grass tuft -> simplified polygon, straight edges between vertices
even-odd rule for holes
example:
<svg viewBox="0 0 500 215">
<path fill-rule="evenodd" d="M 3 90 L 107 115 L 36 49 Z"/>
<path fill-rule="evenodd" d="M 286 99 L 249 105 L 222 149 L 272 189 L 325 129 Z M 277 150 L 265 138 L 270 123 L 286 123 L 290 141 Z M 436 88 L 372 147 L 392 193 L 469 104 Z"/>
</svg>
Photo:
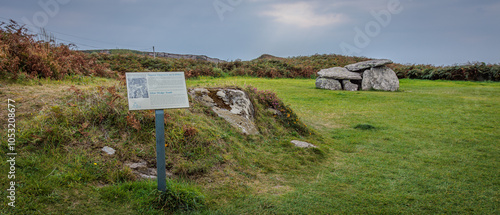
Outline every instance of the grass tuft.
<svg viewBox="0 0 500 215">
<path fill-rule="evenodd" d="M 369 124 L 359 124 L 354 127 L 355 129 L 366 130 L 373 130 L 377 128 Z"/>
</svg>

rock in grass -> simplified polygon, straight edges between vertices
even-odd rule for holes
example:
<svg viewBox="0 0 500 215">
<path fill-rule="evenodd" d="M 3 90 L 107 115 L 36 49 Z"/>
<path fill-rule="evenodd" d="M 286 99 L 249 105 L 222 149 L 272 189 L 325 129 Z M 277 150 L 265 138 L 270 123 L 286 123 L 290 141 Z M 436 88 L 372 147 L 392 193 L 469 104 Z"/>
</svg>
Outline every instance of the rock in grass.
<svg viewBox="0 0 500 215">
<path fill-rule="evenodd" d="M 203 105 L 210 107 L 220 117 L 224 119 L 234 127 L 238 128 L 243 134 L 250 135 L 258 135 L 259 133 L 257 128 L 254 123 L 254 107 L 247 94 L 243 91 L 238 89 L 222 88 L 212 88 L 210 89 L 200 88 L 189 89 L 189 94 Z"/>
<path fill-rule="evenodd" d="M 319 77 L 324 78 L 330 78 L 340 80 L 345 80 L 343 79 L 350 80 L 361 80 L 362 78 L 360 74 L 359 73 L 351 72 L 348 70 L 344 68 L 340 67 L 335 67 L 333 68 L 323 69 L 317 73 Z"/>
<path fill-rule="evenodd" d="M 115 154 L 116 150 L 110 147 L 106 146 L 102 148 L 102 152 L 103 151 L 109 155 L 111 155 Z"/>
<path fill-rule="evenodd" d="M 244 91 L 236 89 L 222 89 L 218 91 L 217 91 L 216 95 L 221 99 L 222 99 L 224 103 L 230 107 L 229 111 L 233 114 L 235 114 L 246 118 L 250 120 L 252 120 L 254 116 L 254 108 L 252 103 L 247 95 Z"/>
<path fill-rule="evenodd" d="M 125 165 L 132 169 L 146 169 L 147 167 L 147 163 L 146 161 L 142 161 L 138 163 L 125 163 Z"/>
<path fill-rule="evenodd" d="M 230 124 L 234 127 L 238 128 L 243 134 L 250 135 L 255 135 L 259 134 L 258 130 L 253 121 L 253 120 L 243 117 L 232 112 L 226 109 L 216 107 L 212 107 L 213 111 L 220 117 L 226 120 Z"/>
<path fill-rule="evenodd" d="M 156 168 L 148 168 L 147 163 L 146 161 L 141 161 L 137 163 L 125 163 L 125 166 L 127 166 L 131 169 L 133 173 L 137 175 L 141 178 L 146 179 L 156 179 L 157 177 L 157 172 Z M 166 177 L 171 178 L 173 177 L 173 174 L 166 170 Z"/>
<path fill-rule="evenodd" d="M 302 141 L 296 140 L 292 140 L 291 143 L 292 143 L 296 146 L 300 148 L 317 148 L 316 146 L 310 143 Z"/>
<path fill-rule="evenodd" d="M 317 78 L 316 81 L 316 87 L 321 89 L 336 90 L 342 90 L 342 86 L 340 82 L 338 80 L 327 78 Z"/>
<path fill-rule="evenodd" d="M 355 63 L 356 64 L 351 64 L 344 67 L 347 69 L 353 72 L 361 71 L 372 68 L 382 66 L 384 65 L 394 63 L 390 60 L 386 59 L 381 59 L 379 60 L 373 60 Z"/>
<path fill-rule="evenodd" d="M 369 69 L 371 70 L 366 70 L 363 74 L 362 86 L 362 90 L 370 90 L 375 89 L 373 90 L 393 91 L 397 91 L 399 88 L 399 80 L 395 72 L 391 69 L 385 66 L 373 68 Z"/>
</svg>

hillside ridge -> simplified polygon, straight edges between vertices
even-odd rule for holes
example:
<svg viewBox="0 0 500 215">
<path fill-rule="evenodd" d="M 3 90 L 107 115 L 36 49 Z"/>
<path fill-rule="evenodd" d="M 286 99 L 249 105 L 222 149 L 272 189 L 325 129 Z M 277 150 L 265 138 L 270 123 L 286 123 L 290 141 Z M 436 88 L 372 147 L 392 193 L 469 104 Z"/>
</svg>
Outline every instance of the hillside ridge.
<svg viewBox="0 0 500 215">
<path fill-rule="evenodd" d="M 103 49 L 99 50 L 85 50 L 82 52 L 89 53 L 95 53 L 114 54 L 118 54 L 122 53 L 124 54 L 128 53 L 139 54 L 143 55 L 160 57 L 166 58 L 181 59 L 186 59 L 201 60 L 213 63 L 217 63 L 226 62 L 226 61 L 216 58 L 209 57 L 205 55 L 185 54 L 179 54 L 163 52 L 146 52 L 134 50 L 124 49 Z"/>
</svg>

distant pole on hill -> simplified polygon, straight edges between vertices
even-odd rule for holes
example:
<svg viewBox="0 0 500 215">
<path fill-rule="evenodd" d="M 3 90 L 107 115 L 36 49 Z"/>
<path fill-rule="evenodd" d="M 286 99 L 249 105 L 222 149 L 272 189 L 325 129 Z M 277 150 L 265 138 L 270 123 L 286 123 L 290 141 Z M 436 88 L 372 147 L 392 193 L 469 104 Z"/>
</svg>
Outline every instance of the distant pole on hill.
<svg viewBox="0 0 500 215">
<path fill-rule="evenodd" d="M 153 45 L 153 52 L 154 60 L 156 58 L 155 49 Z"/>
</svg>

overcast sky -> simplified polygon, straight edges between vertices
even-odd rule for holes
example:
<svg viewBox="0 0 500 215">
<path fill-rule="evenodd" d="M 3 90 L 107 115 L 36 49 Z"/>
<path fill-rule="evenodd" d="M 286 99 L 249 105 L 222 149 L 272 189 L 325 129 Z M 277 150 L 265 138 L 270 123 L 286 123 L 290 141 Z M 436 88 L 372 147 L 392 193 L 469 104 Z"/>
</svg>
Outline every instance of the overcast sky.
<svg viewBox="0 0 500 215">
<path fill-rule="evenodd" d="M 307 56 L 315 54 L 341 54 L 390 59 L 398 63 L 418 63 L 440 65 L 459 64 L 476 61 L 491 63 L 500 63 L 500 0 L 494 0 L 280 0 L 87 0 L 83 1 L 71 0 L 0 0 L 0 21 L 11 19 L 24 23 L 34 31 L 39 32 L 38 27 L 44 27 L 48 32 L 52 32 L 61 42 L 71 41 L 77 45 L 79 49 L 101 49 L 122 48 L 149 51 L 155 46 L 156 51 L 184 54 L 199 54 L 226 60 L 251 60 L 265 53 L 281 57 L 296 56 Z"/>
</svg>

